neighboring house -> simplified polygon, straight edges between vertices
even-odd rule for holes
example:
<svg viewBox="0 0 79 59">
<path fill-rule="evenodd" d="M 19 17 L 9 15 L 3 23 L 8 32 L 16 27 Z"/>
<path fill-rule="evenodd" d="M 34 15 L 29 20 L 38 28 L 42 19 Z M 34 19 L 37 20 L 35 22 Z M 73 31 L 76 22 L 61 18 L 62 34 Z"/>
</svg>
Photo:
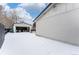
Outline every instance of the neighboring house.
<svg viewBox="0 0 79 59">
<path fill-rule="evenodd" d="M 4 36 L 5 38 L 5 30 L 4 25 L 0 23 L 0 48 L 1 48 L 5 39 Z"/>
<path fill-rule="evenodd" d="M 34 22 L 31 29 L 31 32 L 36 32 L 36 22 Z"/>
<path fill-rule="evenodd" d="M 56 40 L 65 42 L 77 45 L 79 45 L 79 4 L 77 3 L 57 3 L 51 4 L 51 3 L 39 14 L 41 15 L 38 15 L 34 21 L 35 23 L 36 21 L 36 33 L 37 35 L 49 38 Z"/>
<path fill-rule="evenodd" d="M 27 23 L 16 23 L 15 25 L 14 23 L 13 30 L 14 34 L 16 32 L 31 32 L 31 29 L 32 25 Z"/>
</svg>

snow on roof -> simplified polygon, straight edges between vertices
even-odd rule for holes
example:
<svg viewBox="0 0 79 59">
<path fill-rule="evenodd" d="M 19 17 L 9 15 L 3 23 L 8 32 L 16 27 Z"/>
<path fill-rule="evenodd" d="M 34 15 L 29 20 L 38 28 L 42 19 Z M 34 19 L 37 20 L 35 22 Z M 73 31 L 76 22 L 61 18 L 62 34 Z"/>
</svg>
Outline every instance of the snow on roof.
<svg viewBox="0 0 79 59">
<path fill-rule="evenodd" d="M 13 25 L 28 25 L 33 26 L 31 24 L 25 23 L 16 23 Z"/>
</svg>

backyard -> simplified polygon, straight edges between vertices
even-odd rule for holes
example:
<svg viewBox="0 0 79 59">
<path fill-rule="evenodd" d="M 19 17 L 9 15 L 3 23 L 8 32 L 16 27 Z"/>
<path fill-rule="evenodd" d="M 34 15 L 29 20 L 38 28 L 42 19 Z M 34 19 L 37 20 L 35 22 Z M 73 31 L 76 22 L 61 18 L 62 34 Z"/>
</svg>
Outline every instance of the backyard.
<svg viewBox="0 0 79 59">
<path fill-rule="evenodd" d="M 35 33 L 21 32 L 23 33 L 7 33 L 5 36 L 5 40 L 1 49 L 0 50 L 0 54 L 3 55 L 9 55 L 7 54 L 14 55 L 48 55 L 52 54 L 50 55 L 55 54 L 53 55 L 57 54 L 57 55 L 61 54 L 59 55 L 64 54 L 73 54 L 71 55 L 79 54 L 79 47 L 77 46 L 68 44 L 53 40 L 42 37 L 36 36 Z"/>
</svg>

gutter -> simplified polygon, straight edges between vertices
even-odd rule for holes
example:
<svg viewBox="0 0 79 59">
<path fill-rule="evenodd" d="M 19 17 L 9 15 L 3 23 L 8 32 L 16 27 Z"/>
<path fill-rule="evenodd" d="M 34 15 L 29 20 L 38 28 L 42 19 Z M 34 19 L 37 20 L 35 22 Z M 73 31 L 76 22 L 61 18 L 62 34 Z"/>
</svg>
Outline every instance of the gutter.
<svg viewBox="0 0 79 59">
<path fill-rule="evenodd" d="M 33 20 L 33 22 L 37 22 L 39 19 L 38 18 L 42 16 L 48 11 L 48 9 L 50 9 L 52 5 L 54 8 L 57 3 L 49 3 L 48 6 Z M 50 8 L 49 8 L 50 7 Z"/>
</svg>

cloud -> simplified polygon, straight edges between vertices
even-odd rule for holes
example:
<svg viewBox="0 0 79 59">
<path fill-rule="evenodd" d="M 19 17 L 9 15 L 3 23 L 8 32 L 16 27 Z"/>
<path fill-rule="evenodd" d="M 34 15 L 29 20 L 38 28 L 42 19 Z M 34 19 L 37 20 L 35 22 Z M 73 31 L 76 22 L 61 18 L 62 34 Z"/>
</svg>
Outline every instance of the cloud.
<svg viewBox="0 0 79 59">
<path fill-rule="evenodd" d="M 4 10 L 6 3 L 0 3 L 0 9 Z"/>
<path fill-rule="evenodd" d="M 25 8 L 27 11 L 29 9 L 41 11 L 42 10 L 46 7 L 46 4 L 44 3 L 29 3 L 25 4 L 27 3 L 24 3 L 20 4 L 17 6 Z"/>
<path fill-rule="evenodd" d="M 23 8 L 28 12 L 30 13 L 33 19 L 32 18 L 32 22 L 40 13 L 47 5 L 47 3 L 22 3 L 18 5 L 18 7 L 22 7 Z"/>
<path fill-rule="evenodd" d="M 15 9 L 18 10 L 19 17 L 20 15 L 23 19 L 22 20 L 26 21 L 24 22 L 28 22 L 32 23 L 32 22 L 35 17 L 34 15 L 34 17 L 31 15 L 35 13 L 37 16 L 47 5 L 44 3 L 22 3 L 17 6 L 19 7 Z M 19 15 L 19 13 L 20 13 L 20 14 Z"/>
<path fill-rule="evenodd" d="M 7 5 L 3 6 L 6 8 L 3 10 L 8 11 L 10 10 L 10 7 Z"/>
<path fill-rule="evenodd" d="M 4 7 L 4 11 L 7 11 L 6 13 L 7 13 L 7 16 L 10 16 L 11 15 L 10 12 L 12 12 L 14 10 L 16 11 L 17 16 L 19 16 L 20 17 L 17 22 L 25 22 L 25 23 L 29 23 L 32 24 L 33 22 L 32 23 L 33 19 L 35 18 L 31 15 L 35 13 L 36 15 L 39 13 L 46 7 L 46 4 L 45 3 L 21 3 L 21 4 L 18 4 L 18 6 L 15 8 L 12 9 L 12 8 L 10 8 L 10 6 L 7 3 L 3 3 L 2 4 L 0 3 L 0 5 L 2 5 Z M 31 11 L 29 12 L 29 10 Z M 37 13 L 37 14 L 36 13 Z"/>
<path fill-rule="evenodd" d="M 2 9 L 3 13 L 6 12 L 7 16 L 11 16 L 10 12 L 14 9 L 12 9 L 6 4 L 8 3 L 3 4 L 4 3 L 0 4 L 1 6 L 2 4 L 3 10 Z"/>
<path fill-rule="evenodd" d="M 0 5 L 2 5 L 3 6 L 7 4 L 8 3 L 0 3 Z"/>
<path fill-rule="evenodd" d="M 32 24 L 32 16 L 30 15 L 30 13 L 27 12 L 25 9 L 21 7 L 14 8 L 13 9 L 9 7 L 7 4 L 3 4 L 4 3 L 0 4 L 1 5 L 3 6 L 3 11 L 6 11 L 7 16 L 11 16 L 11 12 L 13 12 L 15 10 L 16 11 L 16 15 L 20 17 L 18 19 L 17 22 L 25 22 L 26 23 Z M 20 18 L 20 19 L 19 19 Z"/>
<path fill-rule="evenodd" d="M 26 7 L 26 8 L 29 7 L 37 7 L 42 8 L 46 6 L 46 4 L 44 3 L 22 3 L 17 6 Z"/>
<path fill-rule="evenodd" d="M 20 19 L 18 19 L 18 22 L 23 22 L 32 24 L 32 16 L 29 14 L 31 13 L 29 13 L 24 9 L 20 7 L 17 7 L 15 10 L 18 17 L 19 15 Z"/>
<path fill-rule="evenodd" d="M 0 5 L 1 5 L 3 9 L 1 10 L 5 11 L 9 11 L 10 9 L 10 7 L 6 4 L 8 3 L 0 3 Z"/>
</svg>

